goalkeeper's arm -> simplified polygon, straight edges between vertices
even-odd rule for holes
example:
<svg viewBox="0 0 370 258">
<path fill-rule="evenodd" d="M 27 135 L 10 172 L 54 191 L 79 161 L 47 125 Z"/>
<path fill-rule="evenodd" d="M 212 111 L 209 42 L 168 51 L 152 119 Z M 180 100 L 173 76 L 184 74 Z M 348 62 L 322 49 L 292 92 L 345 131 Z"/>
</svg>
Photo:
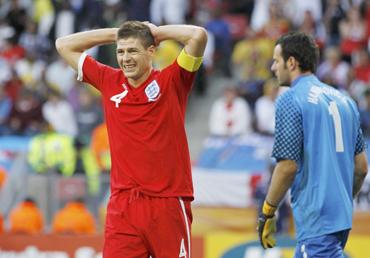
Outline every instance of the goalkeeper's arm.
<svg viewBox="0 0 370 258">
<path fill-rule="evenodd" d="M 366 153 L 363 151 L 355 156 L 355 164 L 354 173 L 353 192 L 353 197 L 355 197 L 358 193 L 360 190 L 368 171 L 368 163 Z"/>
<path fill-rule="evenodd" d="M 274 234 L 276 230 L 275 221 L 275 212 L 279 204 L 283 199 L 294 180 L 297 169 L 297 165 L 295 161 L 291 160 L 280 160 L 277 164 L 273 172 L 271 181 L 267 195 L 262 209 L 262 213 L 259 217 L 258 226 L 258 232 L 261 244 L 265 248 L 271 248 L 275 246 Z"/>
</svg>

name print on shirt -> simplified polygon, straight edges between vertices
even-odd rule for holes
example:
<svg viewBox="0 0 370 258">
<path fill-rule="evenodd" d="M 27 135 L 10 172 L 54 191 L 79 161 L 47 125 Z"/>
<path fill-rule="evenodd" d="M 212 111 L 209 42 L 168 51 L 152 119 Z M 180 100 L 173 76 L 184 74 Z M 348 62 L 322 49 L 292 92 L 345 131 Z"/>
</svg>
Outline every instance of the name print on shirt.
<svg viewBox="0 0 370 258">
<path fill-rule="evenodd" d="M 122 86 L 124 89 L 125 90 L 121 93 L 115 95 L 110 98 L 111 101 L 115 102 L 115 107 L 118 108 L 120 103 L 121 103 L 122 99 L 127 95 L 128 91 L 127 86 L 124 84 L 122 84 Z"/>
</svg>

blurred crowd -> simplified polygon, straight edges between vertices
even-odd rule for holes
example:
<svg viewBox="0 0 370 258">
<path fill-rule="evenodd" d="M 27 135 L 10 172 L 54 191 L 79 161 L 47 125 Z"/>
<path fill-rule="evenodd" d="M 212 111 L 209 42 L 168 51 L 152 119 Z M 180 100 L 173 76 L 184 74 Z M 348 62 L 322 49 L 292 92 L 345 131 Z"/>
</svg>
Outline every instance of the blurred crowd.
<svg viewBox="0 0 370 258">
<path fill-rule="evenodd" d="M 126 20 L 150 21 L 158 25 L 184 23 L 201 25 L 208 30 L 208 42 L 203 64 L 197 75 L 193 93 L 205 97 L 212 88 L 209 78 L 216 76 L 228 77 L 231 82 L 224 87 L 223 95 L 214 104 L 210 113 L 209 123 L 210 135 L 231 136 L 256 132 L 266 135 L 274 135 L 274 101 L 281 92 L 270 70 L 274 42 L 280 35 L 291 30 L 299 30 L 312 35 L 320 48 L 321 55 L 316 74 L 320 79 L 349 94 L 357 101 L 360 110 L 362 127 L 366 136 L 370 136 L 370 61 L 369 57 L 370 15 L 370 0 L 203 0 L 19 0 L 0 0 L 0 136 L 11 135 L 32 136 L 28 161 L 34 172 L 43 173 L 54 167 L 62 175 L 69 176 L 77 173 L 86 174 L 90 194 L 98 192 L 97 178 L 102 171 L 108 173 L 110 168 L 108 139 L 99 95 L 92 87 L 87 87 L 76 80 L 76 74 L 56 53 L 54 45 L 55 38 L 79 31 L 105 27 L 116 27 Z M 154 61 L 154 66 L 159 69 L 168 66 L 176 57 L 182 48 L 176 42 L 166 41 L 159 46 Z M 102 46 L 91 49 L 88 53 L 103 63 L 116 66 L 114 46 Z M 18 204 L 27 209 L 36 203 L 31 199 L 27 199 Z M 6 173 L 0 168 L 0 182 L 6 182 Z M 70 206 L 76 209 L 81 208 L 81 202 L 75 200 Z M 10 215 L 8 220 L 12 221 L 15 215 Z"/>
</svg>

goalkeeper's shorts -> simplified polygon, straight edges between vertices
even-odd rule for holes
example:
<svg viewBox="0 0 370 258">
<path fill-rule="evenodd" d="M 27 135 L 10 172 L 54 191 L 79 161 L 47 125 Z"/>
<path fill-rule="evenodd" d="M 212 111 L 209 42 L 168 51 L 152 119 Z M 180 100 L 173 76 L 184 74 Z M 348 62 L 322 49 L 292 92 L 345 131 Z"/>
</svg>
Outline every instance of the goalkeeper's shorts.
<svg viewBox="0 0 370 258">
<path fill-rule="evenodd" d="M 338 232 L 317 237 L 310 238 L 302 241 L 299 241 L 296 246 L 294 258 L 305 258 L 316 257 L 345 258 L 344 251 L 343 251 L 347 241 L 349 233 L 349 230 L 345 230 Z"/>
</svg>

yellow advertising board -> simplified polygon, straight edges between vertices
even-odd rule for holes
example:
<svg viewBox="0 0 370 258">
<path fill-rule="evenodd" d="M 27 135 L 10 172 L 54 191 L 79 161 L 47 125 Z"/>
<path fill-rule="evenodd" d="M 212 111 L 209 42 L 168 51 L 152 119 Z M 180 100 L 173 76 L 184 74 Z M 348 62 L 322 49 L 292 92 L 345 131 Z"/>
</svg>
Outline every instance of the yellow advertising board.
<svg viewBox="0 0 370 258">
<path fill-rule="evenodd" d="M 224 232 L 219 232 L 210 234 L 204 236 L 205 240 L 204 245 L 204 258 L 263 258 L 267 257 L 282 258 L 292 258 L 294 255 L 295 241 L 288 237 L 282 237 L 278 238 L 278 246 L 275 248 L 267 250 L 260 248 L 259 243 L 255 234 L 248 234 Z M 346 257 L 349 258 L 365 258 L 369 257 L 370 249 L 369 245 L 370 241 L 370 235 L 350 235 L 345 251 Z"/>
</svg>

